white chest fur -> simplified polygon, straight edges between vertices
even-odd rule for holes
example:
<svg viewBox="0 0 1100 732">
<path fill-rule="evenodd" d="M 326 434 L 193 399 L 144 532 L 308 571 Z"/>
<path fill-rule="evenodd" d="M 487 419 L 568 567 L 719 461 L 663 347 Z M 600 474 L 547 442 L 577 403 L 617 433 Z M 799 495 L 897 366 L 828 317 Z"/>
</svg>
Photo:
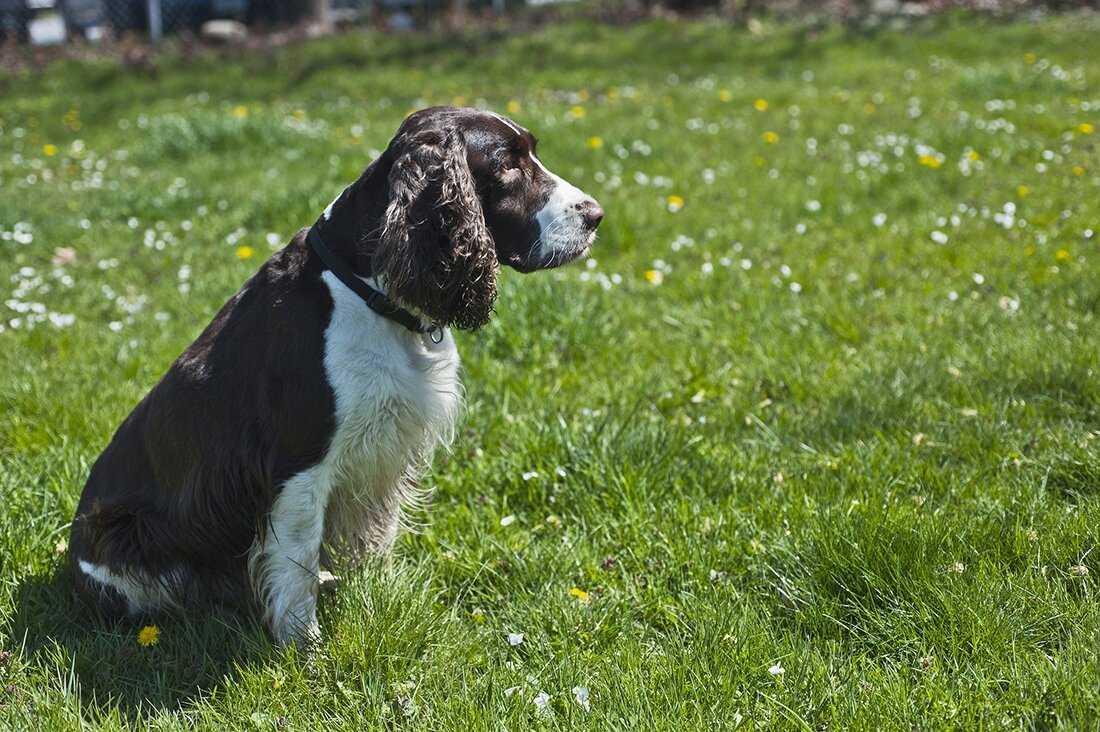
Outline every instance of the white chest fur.
<svg viewBox="0 0 1100 732">
<path fill-rule="evenodd" d="M 427 463 L 435 447 L 450 441 L 461 400 L 457 351 L 451 334 L 445 331 L 443 341 L 435 345 L 428 336 L 413 333 L 375 313 L 329 271 L 322 274 L 335 303 L 325 337 L 325 370 L 335 398 L 335 432 L 324 461 L 330 465 L 332 485 L 326 532 L 333 540 L 348 532 L 359 533 L 375 517 L 362 515 L 362 510 L 388 512 L 401 509 L 399 503 L 415 498 L 414 480 Z"/>
<path fill-rule="evenodd" d="M 457 350 L 449 332 L 438 345 L 375 313 L 329 271 L 322 274 L 334 304 L 325 335 L 324 368 L 335 399 L 335 431 L 322 461 L 287 480 L 272 506 L 268 532 L 254 545 L 250 558 L 250 572 L 267 621 L 279 641 L 315 634 L 317 580 L 322 539 L 340 555 L 387 551 L 396 535 L 404 508 L 421 495 L 414 484 L 436 446 L 450 441 L 461 400 Z"/>
</svg>

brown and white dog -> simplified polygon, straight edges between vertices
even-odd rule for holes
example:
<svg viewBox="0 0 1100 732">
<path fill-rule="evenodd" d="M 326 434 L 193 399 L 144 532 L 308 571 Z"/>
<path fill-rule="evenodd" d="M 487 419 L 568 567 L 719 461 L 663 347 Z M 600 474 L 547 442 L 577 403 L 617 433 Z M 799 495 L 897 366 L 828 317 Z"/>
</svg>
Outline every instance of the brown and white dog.
<svg viewBox="0 0 1100 732">
<path fill-rule="evenodd" d="M 566 263 L 586 253 L 604 214 L 595 200 L 549 171 L 535 155 L 536 138 L 512 121 L 487 111 L 440 107 L 421 110 L 406 119 L 384 153 L 324 211 L 312 230 L 302 230 L 247 281 L 125 420 L 91 470 L 73 522 L 70 549 L 76 590 L 108 615 L 136 614 L 209 602 L 241 602 L 256 607 L 279 643 L 307 641 L 318 636 L 316 609 L 322 548 L 355 556 L 387 551 L 395 540 L 404 507 L 417 497 L 416 481 L 437 446 L 450 440 L 460 406 L 459 359 L 448 326 L 475 330 L 491 318 L 500 262 L 525 273 Z"/>
</svg>

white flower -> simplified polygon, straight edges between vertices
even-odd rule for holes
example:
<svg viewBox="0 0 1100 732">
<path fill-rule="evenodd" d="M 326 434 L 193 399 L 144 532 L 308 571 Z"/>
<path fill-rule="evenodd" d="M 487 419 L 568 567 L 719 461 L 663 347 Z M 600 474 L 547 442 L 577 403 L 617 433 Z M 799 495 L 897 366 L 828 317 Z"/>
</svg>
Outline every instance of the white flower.
<svg viewBox="0 0 1100 732">
<path fill-rule="evenodd" d="M 930 235 L 930 237 L 935 243 L 940 244 L 946 244 L 948 241 L 948 236 L 943 232 L 939 230 L 934 230 Z"/>
<path fill-rule="evenodd" d="M 500 526 L 506 527 L 514 523 L 516 519 L 515 515 L 509 515 L 505 516 L 500 519 Z"/>
<path fill-rule="evenodd" d="M 873 225 L 880 228 L 885 225 L 887 220 L 887 216 L 885 213 L 879 212 L 872 217 L 872 221 Z"/>
<path fill-rule="evenodd" d="M 785 673 L 785 669 L 778 663 L 776 663 L 768 669 L 768 673 L 774 676 L 781 676 Z"/>
<path fill-rule="evenodd" d="M 522 474 L 522 479 L 526 482 L 538 477 L 538 471 L 527 471 Z"/>
<path fill-rule="evenodd" d="M 541 714 L 549 714 L 553 711 L 549 708 L 550 696 L 545 691 L 541 691 L 533 698 L 532 702 Z"/>
<path fill-rule="evenodd" d="M 579 686 L 574 686 L 572 692 L 576 701 L 586 712 L 590 711 L 589 690 L 587 687 Z"/>
<path fill-rule="evenodd" d="M 507 636 L 507 642 L 512 646 L 518 646 L 524 642 L 524 633 L 509 633 Z"/>
</svg>

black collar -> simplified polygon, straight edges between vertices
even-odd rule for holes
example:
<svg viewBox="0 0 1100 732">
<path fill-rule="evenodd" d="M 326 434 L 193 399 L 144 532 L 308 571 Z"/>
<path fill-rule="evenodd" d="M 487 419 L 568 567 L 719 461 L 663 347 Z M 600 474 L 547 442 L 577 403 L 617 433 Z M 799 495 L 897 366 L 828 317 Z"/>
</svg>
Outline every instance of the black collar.
<svg viewBox="0 0 1100 732">
<path fill-rule="evenodd" d="M 326 246 L 315 224 L 307 233 L 307 242 L 329 270 L 346 286 L 361 298 L 373 311 L 393 321 L 418 334 L 429 334 L 433 342 L 440 343 L 443 336 L 442 326 L 435 324 L 424 326 L 419 318 L 396 304 L 383 293 L 371 287 L 358 276 L 347 263 L 338 257 Z"/>
</svg>

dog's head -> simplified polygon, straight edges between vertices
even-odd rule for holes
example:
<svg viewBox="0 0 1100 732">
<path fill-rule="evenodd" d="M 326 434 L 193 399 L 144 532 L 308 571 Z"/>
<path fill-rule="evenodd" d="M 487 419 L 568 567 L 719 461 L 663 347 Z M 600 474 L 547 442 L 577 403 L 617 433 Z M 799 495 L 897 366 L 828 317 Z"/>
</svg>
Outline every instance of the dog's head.
<svg viewBox="0 0 1100 732">
<path fill-rule="evenodd" d="M 588 252 L 604 213 L 594 199 L 549 171 L 536 156 L 537 141 L 531 133 L 501 115 L 472 109 L 437 107 L 416 112 L 405 120 L 382 157 L 389 162 L 388 197 L 371 263 L 393 297 L 416 308 L 440 324 L 474 329 L 488 322 L 496 295 L 496 277 L 500 262 L 524 273 L 559 266 Z"/>
</svg>

